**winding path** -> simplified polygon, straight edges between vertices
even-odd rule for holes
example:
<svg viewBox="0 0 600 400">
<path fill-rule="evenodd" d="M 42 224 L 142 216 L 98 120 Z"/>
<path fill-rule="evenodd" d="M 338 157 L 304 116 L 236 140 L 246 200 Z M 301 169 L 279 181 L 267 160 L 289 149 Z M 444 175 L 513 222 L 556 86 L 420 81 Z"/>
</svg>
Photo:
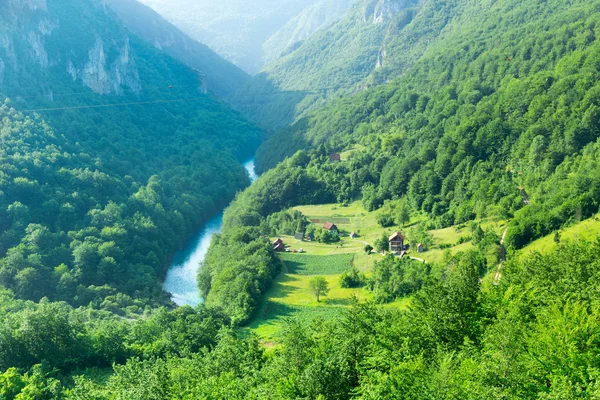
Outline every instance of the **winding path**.
<svg viewBox="0 0 600 400">
<path fill-rule="evenodd" d="M 506 250 L 504 246 L 505 239 L 508 231 L 508 226 L 504 231 L 502 235 L 502 237 L 500 243 L 502 250 L 502 259 L 500 263 L 498 265 L 497 270 L 494 277 L 493 282 L 494 285 L 498 285 L 500 280 L 502 276 L 502 267 L 504 263 L 506 260 Z"/>
</svg>

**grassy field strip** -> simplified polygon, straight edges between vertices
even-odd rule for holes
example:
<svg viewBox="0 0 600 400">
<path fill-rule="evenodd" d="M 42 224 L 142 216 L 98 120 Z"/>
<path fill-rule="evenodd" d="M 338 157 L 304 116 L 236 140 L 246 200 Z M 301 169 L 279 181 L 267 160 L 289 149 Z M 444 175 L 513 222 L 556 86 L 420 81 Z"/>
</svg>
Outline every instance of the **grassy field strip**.
<svg viewBox="0 0 600 400">
<path fill-rule="evenodd" d="M 289 274 L 306 275 L 338 275 L 351 268 L 354 258 L 354 254 L 342 254 L 326 256 L 311 255 L 305 254 L 281 254 L 280 258 L 284 263 Z"/>
<path fill-rule="evenodd" d="M 356 296 L 363 301 L 372 298 L 371 293 L 363 289 L 345 289 L 340 287 L 339 282 L 340 274 L 350 268 L 353 254 L 345 254 L 321 256 L 298 254 L 281 254 L 283 272 L 279 276 L 274 283 L 273 287 L 267 292 L 266 297 L 257 315 L 248 328 L 256 333 L 265 343 L 272 344 L 277 342 L 277 337 L 287 317 L 293 317 L 308 323 L 318 317 L 328 319 L 337 318 L 343 309 L 347 308 L 351 303 L 352 296 Z M 318 303 L 313 293 L 308 289 L 310 280 L 317 275 L 326 277 L 331 292 Z"/>
<path fill-rule="evenodd" d="M 561 230 L 560 232 L 561 242 L 565 242 L 579 240 L 594 240 L 600 236 L 600 214 L 592 218 L 583 221 Z M 521 250 L 521 255 L 527 255 L 537 251 L 538 252 L 545 252 L 555 247 L 554 234 L 550 234 L 531 243 Z"/>
</svg>

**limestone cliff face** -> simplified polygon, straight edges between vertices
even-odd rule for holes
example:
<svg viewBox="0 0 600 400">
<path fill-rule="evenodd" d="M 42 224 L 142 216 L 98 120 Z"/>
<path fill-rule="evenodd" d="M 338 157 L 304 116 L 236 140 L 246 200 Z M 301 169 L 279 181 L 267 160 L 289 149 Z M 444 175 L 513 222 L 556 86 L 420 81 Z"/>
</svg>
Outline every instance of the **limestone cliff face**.
<svg viewBox="0 0 600 400">
<path fill-rule="evenodd" d="M 370 21 L 375 24 L 381 24 L 387 21 L 400 11 L 415 4 L 415 0 L 374 0 L 365 5 L 364 10 L 364 22 L 368 22 Z"/>
<path fill-rule="evenodd" d="M 249 79 L 248 75 L 241 70 L 219 56 L 205 45 L 193 40 L 150 8 L 140 3 L 136 0 L 103 0 L 104 4 L 116 14 L 129 31 L 153 46 L 157 49 L 165 52 L 198 72 L 200 82 L 200 90 L 208 90 L 222 97 L 226 97 L 232 94 Z M 131 68 L 132 62 L 116 64 L 116 70 L 111 67 L 111 71 L 117 80 L 121 76 L 123 82 L 130 82 L 134 72 Z M 129 69 L 129 73 L 124 74 Z M 96 51 L 95 56 L 99 55 Z"/>
<path fill-rule="evenodd" d="M 88 51 L 89 58 L 87 62 L 81 70 L 76 68 L 70 59 L 66 69 L 74 79 L 81 79 L 83 83 L 97 93 L 102 94 L 122 94 L 124 88 L 128 88 L 135 93 L 141 92 L 141 85 L 138 72 L 134 60 L 130 55 L 129 39 L 127 37 L 118 55 L 113 61 L 107 59 L 102 39 L 98 38 L 93 47 Z"/>
<path fill-rule="evenodd" d="M 6 0 L 5 4 L 0 4 L 0 60 L 0 83 L 5 82 L 7 76 L 20 76 L 23 69 L 41 76 L 55 76 L 57 69 L 74 81 L 78 81 L 100 95 L 114 94 L 119 95 L 128 92 L 139 93 L 142 87 L 134 53 L 131 48 L 129 33 L 117 25 L 115 30 L 93 22 L 108 12 L 99 0 L 79 0 L 78 5 L 71 2 L 75 0 Z M 73 21 L 68 10 L 73 7 L 85 8 L 87 21 Z M 81 29 L 83 24 L 90 28 Z"/>
</svg>

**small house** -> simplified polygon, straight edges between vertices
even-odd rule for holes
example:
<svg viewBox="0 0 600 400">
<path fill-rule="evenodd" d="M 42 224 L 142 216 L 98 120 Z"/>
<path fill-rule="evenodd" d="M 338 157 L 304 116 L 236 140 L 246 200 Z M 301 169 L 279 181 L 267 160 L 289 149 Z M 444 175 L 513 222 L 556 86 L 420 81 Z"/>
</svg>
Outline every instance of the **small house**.
<svg viewBox="0 0 600 400">
<path fill-rule="evenodd" d="M 304 238 L 304 233 L 298 232 L 296 232 L 294 237 L 297 241 L 298 240 L 302 241 Z"/>
<path fill-rule="evenodd" d="M 350 234 L 350 238 L 352 239 L 356 239 L 357 238 L 357 234 L 355 232 L 351 232 Z"/>
<path fill-rule="evenodd" d="M 283 240 L 280 238 L 279 238 L 273 242 L 273 245 L 274 247 L 280 244 L 283 244 Z"/>
<path fill-rule="evenodd" d="M 330 232 L 338 234 L 339 232 L 339 231 L 338 227 L 334 224 L 330 222 L 328 222 L 323 225 L 323 229 Z"/>
<path fill-rule="evenodd" d="M 419 253 L 423 253 L 424 251 L 424 247 L 422 243 L 419 243 L 417 246 L 417 252 Z"/>
<path fill-rule="evenodd" d="M 340 154 L 332 153 L 334 154 L 330 154 L 329 159 L 330 157 L 330 161 L 335 163 L 336 162 L 340 162 L 341 160 L 341 156 Z"/>
<path fill-rule="evenodd" d="M 286 250 L 286 249 L 285 245 L 281 242 L 274 246 L 273 250 L 277 252 L 285 252 Z"/>
<path fill-rule="evenodd" d="M 389 243 L 390 251 L 395 253 L 396 252 L 400 252 L 404 250 L 404 240 L 405 240 L 404 236 L 399 233 L 400 232 L 395 232 L 394 234 L 390 236 L 389 241 Z"/>
<path fill-rule="evenodd" d="M 314 232 L 311 232 L 306 235 L 306 239 L 309 241 L 314 242 L 315 240 Z"/>
</svg>

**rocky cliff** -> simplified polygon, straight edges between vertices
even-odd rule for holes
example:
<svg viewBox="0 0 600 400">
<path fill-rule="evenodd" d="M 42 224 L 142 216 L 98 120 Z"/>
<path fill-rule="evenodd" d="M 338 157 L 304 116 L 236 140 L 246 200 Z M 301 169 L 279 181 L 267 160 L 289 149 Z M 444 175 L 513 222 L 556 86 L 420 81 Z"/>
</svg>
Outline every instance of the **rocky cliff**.
<svg viewBox="0 0 600 400">
<path fill-rule="evenodd" d="M 79 4 L 66 1 L 52 0 L 11 0 L 0 6 L 0 50 L 1 80 L 9 89 L 6 94 L 20 96 L 18 89 L 24 86 L 12 80 L 24 75 L 36 75 L 41 86 L 49 86 L 49 76 L 64 75 L 101 95 L 130 93 L 139 93 L 142 87 L 135 55 L 130 46 L 130 34 L 116 24 L 109 26 L 94 26 L 84 21 L 76 21 L 75 12 L 70 15 L 68 7 L 82 8 L 87 5 L 86 12 L 90 17 L 99 16 L 111 11 L 106 9 L 102 3 L 85 1 Z M 83 35 L 79 28 L 86 25 L 90 26 L 90 31 Z"/>
<path fill-rule="evenodd" d="M 222 58 L 205 45 L 195 41 L 163 18 L 151 8 L 142 4 L 136 0 L 103 0 L 117 14 L 126 27 L 132 32 L 154 46 L 156 48 L 165 52 L 190 67 L 198 71 L 204 79 L 207 89 L 225 98 L 232 94 L 251 77 L 239 68 Z"/>
</svg>

